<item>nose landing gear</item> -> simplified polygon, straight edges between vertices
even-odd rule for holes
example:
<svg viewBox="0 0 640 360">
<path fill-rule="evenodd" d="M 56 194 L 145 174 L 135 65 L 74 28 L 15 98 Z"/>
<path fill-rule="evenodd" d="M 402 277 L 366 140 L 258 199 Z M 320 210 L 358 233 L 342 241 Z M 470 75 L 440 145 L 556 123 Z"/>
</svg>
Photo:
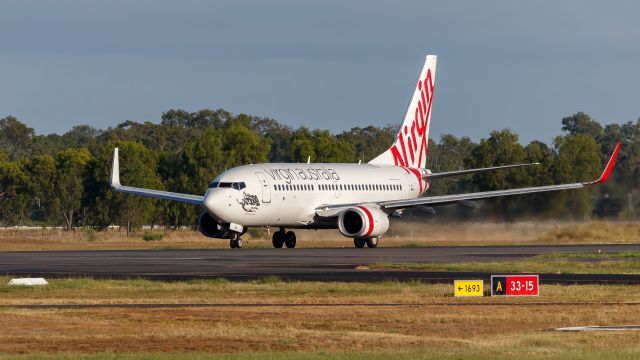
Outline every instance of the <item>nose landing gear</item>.
<svg viewBox="0 0 640 360">
<path fill-rule="evenodd" d="M 289 231 L 285 233 L 285 229 L 281 227 L 281 229 L 273 233 L 272 239 L 272 243 L 274 248 L 282 248 L 284 244 L 288 248 L 295 248 L 296 244 L 296 236 L 293 231 Z"/>
<path fill-rule="evenodd" d="M 232 249 L 237 248 L 242 248 L 243 246 L 243 241 L 241 237 L 236 233 L 232 239 L 230 239 L 230 246 Z"/>
</svg>

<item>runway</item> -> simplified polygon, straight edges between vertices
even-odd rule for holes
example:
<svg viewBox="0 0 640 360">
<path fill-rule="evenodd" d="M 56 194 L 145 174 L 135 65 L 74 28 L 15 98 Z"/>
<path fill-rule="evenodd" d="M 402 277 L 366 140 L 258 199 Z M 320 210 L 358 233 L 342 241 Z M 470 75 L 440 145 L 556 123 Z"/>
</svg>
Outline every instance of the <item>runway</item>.
<svg viewBox="0 0 640 360">
<path fill-rule="evenodd" d="M 232 280 L 243 280 L 274 276 L 287 280 L 324 281 L 335 281 L 418 280 L 437 283 L 450 283 L 453 279 L 476 278 L 490 279 L 490 273 L 363 270 L 356 267 L 376 263 L 443 263 L 521 259 L 547 253 L 587 253 L 633 251 L 640 251 L 639 245 L 554 245 L 532 246 L 450 246 L 444 247 L 359 249 L 351 248 L 265 249 L 166 250 L 66 251 L 0 252 L 0 274 L 16 276 L 73 277 L 84 276 L 114 278 L 127 278 L 138 277 L 161 280 L 179 280 L 223 277 Z M 541 283 L 605 283 L 640 284 L 640 275 L 556 274 L 540 274 Z"/>
</svg>

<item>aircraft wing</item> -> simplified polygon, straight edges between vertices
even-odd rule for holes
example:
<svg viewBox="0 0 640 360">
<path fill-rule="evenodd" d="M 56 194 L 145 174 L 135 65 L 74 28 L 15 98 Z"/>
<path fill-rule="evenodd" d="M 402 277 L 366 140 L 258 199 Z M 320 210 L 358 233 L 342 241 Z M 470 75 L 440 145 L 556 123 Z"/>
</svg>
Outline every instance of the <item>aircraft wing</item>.
<svg viewBox="0 0 640 360">
<path fill-rule="evenodd" d="M 434 206 L 450 204 L 461 202 L 505 196 L 527 194 L 571 189 L 576 189 L 603 183 L 609 178 L 611 172 L 621 144 L 617 145 L 603 172 L 599 178 L 595 181 L 543 186 L 521 188 L 460 194 L 424 197 L 413 199 L 378 202 L 377 205 L 384 210 L 393 210 L 410 208 L 416 206 Z M 338 215 L 341 211 L 349 207 L 362 204 L 348 204 L 335 206 L 327 206 L 316 209 L 316 214 L 325 217 L 330 217 Z"/>
<path fill-rule="evenodd" d="M 541 163 L 535 162 L 534 163 L 530 163 L 509 165 L 492 167 L 472 169 L 468 169 L 464 170 L 443 172 L 438 173 L 424 174 L 422 176 L 423 178 L 428 180 L 441 178 L 458 176 L 462 175 L 479 173 L 497 170 L 529 166 L 538 165 Z"/>
<path fill-rule="evenodd" d="M 116 191 L 126 193 L 133 194 L 162 199 L 183 202 L 198 205 L 202 205 L 203 203 L 204 196 L 178 193 L 156 190 L 124 186 L 120 185 L 118 148 L 114 148 L 114 153 L 110 183 L 111 187 Z"/>
</svg>

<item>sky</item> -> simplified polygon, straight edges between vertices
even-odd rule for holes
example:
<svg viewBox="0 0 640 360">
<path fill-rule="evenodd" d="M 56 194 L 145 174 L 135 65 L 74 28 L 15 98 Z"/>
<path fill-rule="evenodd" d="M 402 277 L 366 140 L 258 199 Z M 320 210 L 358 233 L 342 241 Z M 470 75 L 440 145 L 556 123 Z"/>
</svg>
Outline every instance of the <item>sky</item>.
<svg viewBox="0 0 640 360">
<path fill-rule="evenodd" d="M 0 117 L 14 115 L 41 134 L 64 133 L 75 125 L 86 124 L 103 129 L 127 120 L 159 122 L 162 112 L 175 107 L 193 111 L 204 108 L 223 108 L 232 112 L 271 117 L 293 127 L 327 128 L 337 133 L 355 126 L 400 124 L 426 53 L 439 55 L 430 136 L 437 139 L 444 132 L 476 140 L 487 137 L 492 130 L 508 128 L 520 134 L 523 144 L 534 139 L 550 142 L 561 130 L 561 118 L 583 110 L 603 124 L 636 121 L 640 115 L 640 2 L 634 1 L 350 1 L 193 1 L 91 1 L 43 1 L 3 0 L 0 9 Z"/>
</svg>

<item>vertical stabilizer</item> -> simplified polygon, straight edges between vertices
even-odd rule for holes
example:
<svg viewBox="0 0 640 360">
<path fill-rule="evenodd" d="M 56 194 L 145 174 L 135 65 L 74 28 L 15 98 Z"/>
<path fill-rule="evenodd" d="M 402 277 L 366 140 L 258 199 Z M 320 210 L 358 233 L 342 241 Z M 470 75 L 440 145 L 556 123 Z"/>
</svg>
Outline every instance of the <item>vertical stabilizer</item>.
<svg viewBox="0 0 640 360">
<path fill-rule="evenodd" d="M 404 166 L 416 168 L 425 168 L 428 149 L 428 138 L 432 105 L 434 90 L 437 56 L 433 55 L 427 55 L 427 56 L 411 99 L 402 125 L 394 143 L 389 149 L 369 162 L 370 164 L 381 165 L 391 165 Z"/>
</svg>

